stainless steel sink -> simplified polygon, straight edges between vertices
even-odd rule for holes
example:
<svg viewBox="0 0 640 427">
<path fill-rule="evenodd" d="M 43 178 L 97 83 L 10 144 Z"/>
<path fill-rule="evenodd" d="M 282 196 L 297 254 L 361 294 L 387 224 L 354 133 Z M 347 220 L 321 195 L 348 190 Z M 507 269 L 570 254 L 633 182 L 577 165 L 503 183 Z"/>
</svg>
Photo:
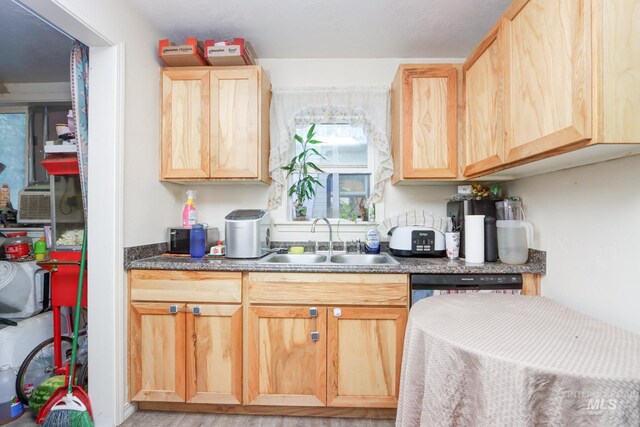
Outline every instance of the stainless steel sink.
<svg viewBox="0 0 640 427">
<path fill-rule="evenodd" d="M 324 263 L 327 259 L 327 255 L 311 254 L 273 254 L 259 262 L 266 263 L 274 263 L 297 264 L 311 264 Z"/>
<path fill-rule="evenodd" d="M 330 263 L 344 264 L 357 265 L 380 264 L 399 264 L 398 262 L 387 254 L 340 254 L 334 255 L 330 258 Z"/>
<path fill-rule="evenodd" d="M 320 263 L 333 264 L 361 265 L 384 264 L 400 264 L 386 253 L 380 254 L 338 254 L 331 256 L 328 260 L 328 256 L 324 254 L 274 254 L 269 255 L 259 262 L 268 264 L 272 263 L 283 264 L 322 264 Z"/>
</svg>

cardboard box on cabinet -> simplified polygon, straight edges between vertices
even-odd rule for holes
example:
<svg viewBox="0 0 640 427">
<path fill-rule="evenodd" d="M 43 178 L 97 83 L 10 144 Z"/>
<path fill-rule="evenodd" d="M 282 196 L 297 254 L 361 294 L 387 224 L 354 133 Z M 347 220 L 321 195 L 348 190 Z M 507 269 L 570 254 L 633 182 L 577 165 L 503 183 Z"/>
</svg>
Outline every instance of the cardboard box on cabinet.
<svg viewBox="0 0 640 427">
<path fill-rule="evenodd" d="M 187 38 L 184 45 L 175 46 L 169 39 L 163 39 L 159 41 L 158 50 L 158 55 L 163 62 L 168 66 L 173 66 L 177 67 L 184 66 L 203 66 L 207 64 L 203 57 L 203 43 L 195 38 Z"/>
<path fill-rule="evenodd" d="M 255 65 L 255 55 L 249 43 L 242 38 L 235 38 L 230 42 L 223 40 L 216 41 L 212 39 L 204 42 L 205 57 L 209 64 L 213 66 L 226 66 L 249 65 Z"/>
</svg>

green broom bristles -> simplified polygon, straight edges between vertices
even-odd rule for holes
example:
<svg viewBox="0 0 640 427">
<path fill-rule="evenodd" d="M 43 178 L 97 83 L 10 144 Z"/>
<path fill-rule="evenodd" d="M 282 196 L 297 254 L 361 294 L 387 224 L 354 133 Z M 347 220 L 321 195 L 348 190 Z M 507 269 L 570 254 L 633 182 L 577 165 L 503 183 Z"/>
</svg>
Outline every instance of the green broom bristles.
<svg viewBox="0 0 640 427">
<path fill-rule="evenodd" d="M 44 427 L 92 427 L 95 425 L 84 404 L 79 398 L 71 393 L 69 393 L 55 404 L 41 425 Z"/>
<path fill-rule="evenodd" d="M 93 421 L 87 411 L 80 411 L 68 409 L 57 410 L 50 413 L 42 424 L 43 427 L 93 427 L 94 425 Z"/>
</svg>

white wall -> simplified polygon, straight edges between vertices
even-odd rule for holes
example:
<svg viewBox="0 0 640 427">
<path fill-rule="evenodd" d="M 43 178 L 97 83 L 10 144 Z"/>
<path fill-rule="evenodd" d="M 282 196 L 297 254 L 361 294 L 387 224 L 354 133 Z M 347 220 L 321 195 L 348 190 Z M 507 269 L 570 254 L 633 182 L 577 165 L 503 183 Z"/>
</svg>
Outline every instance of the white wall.
<svg viewBox="0 0 640 427">
<path fill-rule="evenodd" d="M 465 58 L 456 58 L 386 58 L 370 59 L 364 58 L 344 59 L 338 58 L 336 59 L 259 59 L 258 63 L 266 70 L 273 87 L 339 86 L 390 86 L 399 65 L 404 64 L 435 63 L 461 63 Z"/>
<path fill-rule="evenodd" d="M 105 0 L 88 2 L 81 0 L 50 0 L 53 4 L 85 23 L 94 31 L 112 44 L 124 43 L 125 52 L 125 96 L 124 111 L 125 117 L 124 142 L 124 246 L 133 246 L 166 240 L 166 228 L 174 223 L 171 209 L 177 202 L 173 189 L 159 182 L 159 73 L 160 63 L 156 56 L 157 41 L 162 37 L 126 0 Z M 69 23 L 64 30 L 70 32 L 74 23 Z M 80 40 L 85 43 L 91 46 L 91 40 Z M 30 6 L 36 8 L 30 1 L 24 1 Z M 114 120 L 106 116 L 104 120 Z"/>
<path fill-rule="evenodd" d="M 259 61 L 268 75 L 273 87 L 364 86 L 390 86 L 399 64 L 406 63 L 460 63 L 462 59 L 429 59 L 394 58 L 390 59 L 260 59 Z M 196 203 L 201 221 L 217 227 L 224 233 L 224 216 L 236 208 L 266 208 L 268 185 L 254 186 L 244 184 L 229 185 L 193 186 L 198 192 Z M 383 212 L 387 216 L 409 209 L 418 208 L 427 210 L 437 216 L 444 216 L 446 199 L 456 191 L 455 185 L 425 186 L 395 186 L 387 185 L 383 201 L 378 207 L 379 211 L 378 220 Z M 311 239 L 326 240 L 328 233 L 314 235 L 308 234 L 309 224 L 296 226 L 276 227 L 272 229 L 273 240 L 304 240 Z M 177 189 L 181 205 L 174 208 L 174 220 L 177 225 L 185 197 L 184 193 L 188 187 L 181 186 Z M 362 237 L 363 229 L 339 234 L 344 240 Z M 284 208 L 273 214 L 277 221 L 285 216 Z"/>
<path fill-rule="evenodd" d="M 629 157 L 518 180 L 508 183 L 508 194 L 522 196 L 528 219 L 535 225 L 536 248 L 547 251 L 547 274 L 542 281 L 542 294 L 560 302 L 576 310 L 640 334 L 640 275 L 638 271 L 640 251 L 640 155 Z"/>
</svg>

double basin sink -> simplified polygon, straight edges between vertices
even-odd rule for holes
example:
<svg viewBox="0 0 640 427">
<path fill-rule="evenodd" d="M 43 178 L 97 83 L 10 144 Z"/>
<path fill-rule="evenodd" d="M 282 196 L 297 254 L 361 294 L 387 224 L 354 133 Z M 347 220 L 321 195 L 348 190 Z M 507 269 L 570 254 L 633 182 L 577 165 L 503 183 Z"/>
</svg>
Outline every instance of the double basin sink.
<svg viewBox="0 0 640 427">
<path fill-rule="evenodd" d="M 378 254 L 335 254 L 330 257 L 325 254 L 279 254 L 275 253 L 266 257 L 261 263 L 294 264 L 320 264 L 325 263 L 336 264 L 359 265 L 384 264 L 400 264 L 386 253 Z"/>
</svg>

